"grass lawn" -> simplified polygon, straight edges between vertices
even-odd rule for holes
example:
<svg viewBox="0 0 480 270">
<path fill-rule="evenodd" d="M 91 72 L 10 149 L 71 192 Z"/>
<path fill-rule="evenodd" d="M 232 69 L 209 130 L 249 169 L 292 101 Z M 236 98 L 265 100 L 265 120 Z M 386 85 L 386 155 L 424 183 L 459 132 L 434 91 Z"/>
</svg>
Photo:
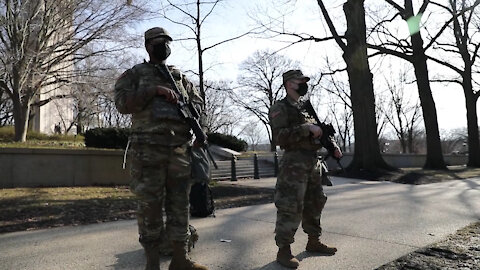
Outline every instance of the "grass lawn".
<svg viewBox="0 0 480 270">
<path fill-rule="evenodd" d="M 44 188 L 22 188 L 0 189 L 0 233 L 30 230 L 63 226 L 89 224 L 111 221 L 131 219 L 135 219 L 136 201 L 135 196 L 130 192 L 127 186 L 119 186 L 115 187 L 66 187 Z M 211 186 L 215 201 L 216 209 L 235 207 L 273 202 L 273 189 L 245 187 L 217 184 Z"/>
<path fill-rule="evenodd" d="M 60 187 L 58 188 L 24 188 L 0 189 L 0 233 L 70 225 L 77 225 L 134 218 L 135 201 L 133 194 L 131 194 L 127 187 Z"/>
</svg>

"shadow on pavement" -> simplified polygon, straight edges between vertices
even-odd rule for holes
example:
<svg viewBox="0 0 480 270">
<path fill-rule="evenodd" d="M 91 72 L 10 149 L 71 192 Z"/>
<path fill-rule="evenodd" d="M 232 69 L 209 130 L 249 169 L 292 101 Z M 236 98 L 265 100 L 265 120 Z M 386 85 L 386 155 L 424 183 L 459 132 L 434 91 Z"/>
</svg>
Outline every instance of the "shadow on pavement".
<svg viewBox="0 0 480 270">
<path fill-rule="evenodd" d="M 264 266 L 257 268 L 253 269 L 256 270 L 282 270 L 291 269 L 282 266 L 275 261 L 273 261 L 268 264 Z"/>
<path fill-rule="evenodd" d="M 255 270 L 278 270 L 291 269 L 282 266 L 275 261 L 273 261 L 269 263 L 268 264 L 258 268 L 253 269 Z M 332 255 L 327 255 L 311 253 L 304 251 L 295 256 L 300 262 L 305 259 L 311 257 L 317 257 L 330 256 L 334 256 Z"/>
<path fill-rule="evenodd" d="M 143 249 L 139 249 L 137 250 L 123 253 L 115 255 L 117 260 L 115 264 L 111 266 L 114 268 L 112 269 L 119 270 L 144 269 L 146 262 Z M 160 258 L 160 264 L 162 264 L 170 261 L 170 257 L 162 256 Z"/>
</svg>

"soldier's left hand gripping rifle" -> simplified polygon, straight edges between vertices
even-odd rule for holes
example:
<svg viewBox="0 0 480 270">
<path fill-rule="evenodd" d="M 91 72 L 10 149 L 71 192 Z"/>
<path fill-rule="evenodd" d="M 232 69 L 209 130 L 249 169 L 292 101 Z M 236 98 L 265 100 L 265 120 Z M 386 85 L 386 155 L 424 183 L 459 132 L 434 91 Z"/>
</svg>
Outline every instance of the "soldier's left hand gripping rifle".
<svg viewBox="0 0 480 270">
<path fill-rule="evenodd" d="M 173 89 L 178 96 L 177 106 L 181 116 L 184 118 L 191 128 L 196 137 L 196 141 L 207 153 L 215 168 L 218 169 L 218 167 L 211 153 L 208 148 L 207 136 L 201 127 L 199 123 L 199 119 L 200 115 L 192 103 L 193 102 L 188 102 L 186 98 L 181 92 L 178 88 L 172 75 L 168 68 L 165 64 L 159 65 L 159 67 L 162 74 L 164 74 L 171 85 Z"/>
<path fill-rule="evenodd" d="M 344 168 L 340 162 L 340 158 L 336 157 L 334 153 L 337 147 L 334 143 L 334 134 L 336 133 L 331 123 L 327 124 L 320 121 L 309 99 L 303 102 L 303 107 L 309 115 L 315 119 L 317 125 L 322 129 L 323 133 L 320 139 L 320 143 L 328 150 L 328 155 L 325 159 L 331 156 L 335 159 L 343 172 Z"/>
</svg>

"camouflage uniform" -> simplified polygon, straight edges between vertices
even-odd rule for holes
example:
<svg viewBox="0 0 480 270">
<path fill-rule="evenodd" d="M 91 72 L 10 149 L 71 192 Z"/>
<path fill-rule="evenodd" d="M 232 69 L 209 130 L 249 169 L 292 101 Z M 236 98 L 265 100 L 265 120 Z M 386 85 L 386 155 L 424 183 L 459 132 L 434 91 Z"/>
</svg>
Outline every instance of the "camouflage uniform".
<svg viewBox="0 0 480 270">
<path fill-rule="evenodd" d="M 123 73 L 115 85 L 115 100 L 117 108 L 121 113 L 132 113 L 131 139 L 131 149 L 130 154 L 132 158 L 131 175 L 131 191 L 138 196 L 139 200 L 137 215 L 140 241 L 143 245 L 158 245 L 165 237 L 164 232 L 168 235 L 168 240 L 186 243 L 188 235 L 189 211 L 189 194 L 191 183 L 191 170 L 189 148 L 192 136 L 190 127 L 178 113 L 176 105 L 168 102 L 163 98 L 147 90 L 159 85 L 171 88 L 169 82 L 161 72 L 158 65 L 151 63 L 141 63 Z M 203 102 L 196 89 L 179 70 L 169 67 L 179 90 L 200 109 Z M 135 108 L 126 108 L 126 98 L 129 94 L 135 97 Z M 162 201 L 165 201 L 166 221 L 166 232 L 162 229 L 164 225 L 162 210 Z"/>
<path fill-rule="evenodd" d="M 316 237 L 321 236 L 320 216 L 326 202 L 327 198 L 323 191 L 321 177 L 321 164 L 317 157 L 317 151 L 323 146 L 311 137 L 308 124 L 314 124 L 315 120 L 302 110 L 300 104 L 288 96 L 271 107 L 269 114 L 273 135 L 277 143 L 285 151 L 280 163 L 280 168 L 277 180 L 274 199 L 277 210 L 277 216 L 275 232 L 276 245 L 281 248 L 289 245 L 294 242 L 294 235 L 301 221 L 303 229 L 309 236 Z"/>
</svg>

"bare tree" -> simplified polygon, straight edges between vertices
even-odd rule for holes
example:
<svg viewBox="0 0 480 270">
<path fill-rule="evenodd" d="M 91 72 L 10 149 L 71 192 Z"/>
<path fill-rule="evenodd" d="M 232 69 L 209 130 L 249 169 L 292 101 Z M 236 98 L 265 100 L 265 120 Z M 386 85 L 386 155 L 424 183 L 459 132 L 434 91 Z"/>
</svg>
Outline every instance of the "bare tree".
<svg viewBox="0 0 480 270">
<path fill-rule="evenodd" d="M 208 132 L 218 132 L 230 135 L 233 127 L 239 124 L 242 118 L 242 116 L 230 98 L 231 94 L 233 90 L 229 83 L 224 81 L 213 81 L 215 82 L 205 81 L 205 96 L 206 100 L 205 105 L 205 111 L 206 119 L 205 124 Z"/>
<path fill-rule="evenodd" d="M 250 150 L 254 151 L 258 150 L 257 147 L 260 142 L 264 139 L 262 135 L 261 128 L 258 124 L 259 121 L 255 122 L 250 122 L 244 126 L 242 130 L 239 135 L 243 135 L 248 143 L 249 145 Z"/>
<path fill-rule="evenodd" d="M 9 98 L 5 92 L 0 87 L 0 128 L 1 126 L 12 125 L 13 123 L 13 108 L 11 100 Z"/>
<path fill-rule="evenodd" d="M 378 138 L 383 138 L 384 136 L 385 130 L 386 132 L 388 122 L 387 117 L 380 108 L 384 103 L 385 102 L 384 97 L 378 94 L 376 94 L 375 99 L 375 107 L 376 115 L 375 113 L 376 118 L 377 128 L 377 134 Z M 380 144 L 381 146 L 381 141 Z"/>
<path fill-rule="evenodd" d="M 368 169 L 366 170 L 375 171 L 381 169 L 393 169 L 384 160 L 380 152 L 377 130 L 375 107 L 374 89 L 372 80 L 373 76 L 370 70 L 368 59 L 366 41 L 366 30 L 364 0 L 348 0 L 343 6 L 344 11 L 347 24 L 347 29 L 344 36 L 339 35 L 337 30 L 323 2 L 325 1 L 318 0 L 317 2 L 320 8 L 334 39 L 343 52 L 343 58 L 346 64 L 346 69 L 348 74 L 351 92 L 351 101 L 354 120 L 355 138 L 355 150 L 353 160 L 348 169 L 357 170 Z"/>
<path fill-rule="evenodd" d="M 36 1 L 18 1 L 2 0 L 0 6 L 0 88 L 7 93 L 13 104 L 13 112 L 15 124 L 15 141 L 26 141 L 27 128 L 31 107 L 35 103 L 41 106 L 57 98 L 64 98 L 70 94 L 55 93 L 61 86 L 70 84 L 76 75 L 75 63 L 84 59 L 107 52 L 124 49 L 126 43 L 113 43 L 126 36 L 127 31 L 121 30 L 126 25 L 138 19 L 142 11 L 132 6 L 128 7 L 124 1 L 103 1 L 99 0 L 65 1 L 46 0 Z M 99 44 L 94 51 L 88 54 L 82 54 L 79 50 L 88 44 L 97 43 Z M 50 91 L 49 98 L 45 100 L 37 100 L 40 94 L 45 94 Z M 110 43 L 101 45 L 101 41 Z"/>
<path fill-rule="evenodd" d="M 456 128 L 458 129 L 444 130 L 442 133 L 442 144 L 445 154 L 467 154 L 467 144 L 468 140 L 467 131 L 465 128 Z"/>
<path fill-rule="evenodd" d="M 83 133 L 86 129 L 96 127 L 127 127 L 130 123 L 130 115 L 122 115 L 116 110 L 114 102 L 114 93 L 113 86 L 115 81 L 119 76 L 122 71 L 122 67 L 129 67 L 133 65 L 136 57 L 127 51 L 116 53 L 112 53 L 111 56 L 103 55 L 88 58 L 76 64 L 76 68 L 79 72 L 78 76 L 72 84 L 74 90 L 72 94 L 75 107 L 73 121 L 70 127 L 77 126 L 77 133 Z M 94 51 L 89 45 L 81 49 L 83 50 Z"/>
<path fill-rule="evenodd" d="M 191 32 L 192 36 L 176 39 L 180 41 L 194 41 L 197 53 L 198 63 L 199 91 L 205 99 L 205 88 L 204 84 L 205 80 L 204 54 L 205 52 L 218 46 L 246 36 L 254 32 L 254 29 L 238 35 L 233 35 L 230 37 L 208 45 L 204 45 L 203 40 L 202 32 L 204 24 L 209 17 L 214 14 L 215 8 L 227 0 L 197 0 L 193 1 L 183 0 L 165 0 L 166 4 L 162 4 L 161 11 L 161 16 L 167 20 L 177 25 L 183 26 Z M 175 17 L 172 15 L 176 12 L 180 13 L 180 17 Z"/>
<path fill-rule="evenodd" d="M 423 168 L 436 169 L 445 169 L 446 165 L 442 154 L 437 117 L 436 107 L 431 91 L 427 61 L 426 50 L 432 46 L 431 42 L 425 46 L 420 27 L 420 21 L 428 6 L 431 1 L 427 0 L 422 1 L 416 13 L 413 6 L 412 0 L 405 0 L 404 8 L 392 0 L 386 0 L 387 6 L 391 7 L 395 10 L 395 14 L 389 19 L 380 18 L 376 26 L 374 26 L 372 32 L 376 34 L 381 43 L 377 45 L 369 44 L 369 47 L 377 50 L 381 54 L 387 54 L 395 56 L 412 63 L 414 68 L 423 115 L 424 122 L 427 136 L 427 157 Z M 395 20 L 396 17 L 400 17 L 409 25 L 410 33 L 409 39 L 402 39 L 398 34 L 391 31 L 387 25 Z M 435 35 L 432 40 L 436 39 L 439 35 Z M 383 41 L 384 37 L 388 40 Z M 443 31 L 443 27 L 439 33 Z"/>
<path fill-rule="evenodd" d="M 393 129 L 396 136 L 401 146 L 402 153 L 410 153 L 414 152 L 414 142 L 416 133 L 421 116 L 420 109 L 420 105 L 418 101 L 412 102 L 405 92 L 408 82 L 408 70 L 403 70 L 401 68 L 397 76 L 392 72 L 391 72 L 385 76 L 386 87 L 389 94 L 386 100 L 379 107 L 388 122 Z M 395 70 L 391 66 L 389 70 Z"/>
<path fill-rule="evenodd" d="M 451 30 L 454 38 L 450 34 L 442 40 L 437 40 L 438 49 L 443 57 L 431 56 L 429 58 L 437 63 L 450 69 L 457 75 L 456 78 L 435 80 L 442 82 L 454 83 L 460 85 L 463 89 L 466 103 L 468 134 L 468 166 L 476 167 L 480 167 L 480 142 L 478 120 L 478 116 L 476 104 L 480 96 L 480 80 L 475 80 L 475 74 L 480 73 L 480 65 L 476 64 L 480 55 L 480 43 L 475 36 L 479 34 L 480 30 L 480 18 L 478 8 L 480 1 L 464 0 L 450 0 L 448 6 L 437 3 L 433 3 L 446 10 L 454 22 L 446 27 Z M 460 58 L 463 66 L 458 64 Z"/>
<path fill-rule="evenodd" d="M 276 144 L 272 135 L 268 112 L 271 106 L 278 100 L 283 97 L 284 93 L 282 74 L 287 70 L 298 68 L 298 63 L 284 56 L 267 51 L 257 51 L 250 57 L 243 62 L 240 67 L 241 73 L 238 79 L 239 88 L 232 97 L 237 104 L 256 117 L 264 126 L 267 132 L 269 140 L 271 144 L 271 151 L 276 151 Z"/>
<path fill-rule="evenodd" d="M 312 104 L 315 102 L 319 102 L 317 111 L 321 114 L 321 108 L 325 106 L 328 107 L 328 116 L 325 121 L 330 122 L 335 128 L 337 132 L 336 138 L 342 151 L 345 152 L 352 152 L 352 143 L 354 134 L 353 123 L 353 113 L 351 107 L 350 90 L 347 82 L 346 83 L 339 77 L 341 73 L 339 73 L 330 66 L 328 59 L 326 59 L 327 66 L 323 69 L 328 71 L 320 75 L 320 79 L 323 79 L 323 83 L 318 83 L 321 91 L 315 91 L 312 97 Z"/>
<path fill-rule="evenodd" d="M 353 130 L 352 126 L 353 124 L 353 114 L 351 108 L 347 103 L 342 103 L 336 102 L 332 99 L 329 104 L 329 108 L 331 119 L 332 124 L 335 128 L 337 132 L 337 142 L 339 142 L 342 152 L 352 152 L 351 146 L 352 148 Z"/>
</svg>

